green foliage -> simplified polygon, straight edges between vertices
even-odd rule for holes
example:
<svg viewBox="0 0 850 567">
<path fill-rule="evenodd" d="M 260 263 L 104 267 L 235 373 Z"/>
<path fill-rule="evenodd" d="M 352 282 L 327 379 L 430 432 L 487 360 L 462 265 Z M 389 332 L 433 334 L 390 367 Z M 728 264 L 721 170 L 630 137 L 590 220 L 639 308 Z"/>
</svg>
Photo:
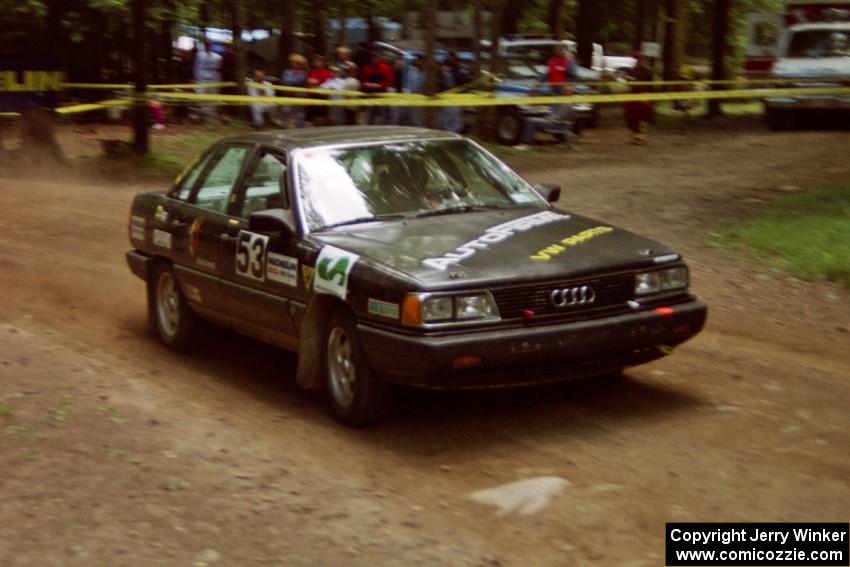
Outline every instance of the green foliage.
<svg viewBox="0 0 850 567">
<path fill-rule="evenodd" d="M 715 242 L 720 245 L 744 247 L 759 257 L 804 278 L 821 278 L 840 283 L 850 289 L 850 183 L 842 185 L 817 189 L 798 194 L 781 197 L 768 205 L 755 217 L 735 224 L 715 235 Z"/>
</svg>

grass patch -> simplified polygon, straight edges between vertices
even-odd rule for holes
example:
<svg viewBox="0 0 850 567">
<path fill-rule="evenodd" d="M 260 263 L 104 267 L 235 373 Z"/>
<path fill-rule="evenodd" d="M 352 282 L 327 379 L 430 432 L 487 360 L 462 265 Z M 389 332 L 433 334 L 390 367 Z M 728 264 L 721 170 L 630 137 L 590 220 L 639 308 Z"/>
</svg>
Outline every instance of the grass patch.
<svg viewBox="0 0 850 567">
<path fill-rule="evenodd" d="M 793 195 L 783 196 L 764 206 L 760 213 L 752 218 L 734 223 L 714 235 L 715 244 L 748 249 L 757 256 L 802 278 L 811 279 L 824 278 L 850 288 L 850 182 L 842 185 L 821 188 Z"/>
<path fill-rule="evenodd" d="M 149 153 L 142 156 L 133 153 L 129 140 L 117 140 L 109 149 L 94 156 L 80 157 L 80 161 L 102 173 L 110 177 L 120 177 L 124 175 L 137 176 L 159 180 L 173 179 L 196 157 L 215 142 L 225 137 L 241 134 L 250 130 L 247 126 L 227 123 L 223 125 L 183 127 L 175 128 L 172 132 L 164 131 L 151 136 Z"/>
</svg>

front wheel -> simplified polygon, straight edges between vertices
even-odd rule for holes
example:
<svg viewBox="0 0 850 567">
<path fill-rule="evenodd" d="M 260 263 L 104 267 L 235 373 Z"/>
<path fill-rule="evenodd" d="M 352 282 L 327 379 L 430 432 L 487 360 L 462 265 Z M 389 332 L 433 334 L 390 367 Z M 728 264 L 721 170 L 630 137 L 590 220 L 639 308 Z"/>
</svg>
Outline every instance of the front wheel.
<svg viewBox="0 0 850 567">
<path fill-rule="evenodd" d="M 389 386 L 376 376 L 369 363 L 359 339 L 354 318 L 350 313 L 341 310 L 334 313 L 328 326 L 326 335 L 325 378 L 327 392 L 332 409 L 339 420 L 348 426 L 359 427 L 375 421 L 383 415 L 388 405 Z"/>
<path fill-rule="evenodd" d="M 148 281 L 148 304 L 149 318 L 151 325 L 162 341 L 168 346 L 177 350 L 183 350 L 191 346 L 195 338 L 196 319 L 181 291 L 170 265 L 166 263 L 158 263 Z"/>
</svg>

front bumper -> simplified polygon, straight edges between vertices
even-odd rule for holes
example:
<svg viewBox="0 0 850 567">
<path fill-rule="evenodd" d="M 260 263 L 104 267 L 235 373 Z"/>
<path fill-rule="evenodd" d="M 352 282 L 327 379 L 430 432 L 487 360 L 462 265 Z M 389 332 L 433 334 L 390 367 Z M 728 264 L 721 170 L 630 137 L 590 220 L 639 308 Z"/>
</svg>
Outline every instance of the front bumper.
<svg viewBox="0 0 850 567">
<path fill-rule="evenodd" d="M 773 97 L 765 99 L 765 105 L 770 109 L 797 110 L 836 110 L 845 111 L 850 110 L 850 97 L 842 96 L 800 96 L 798 97 Z"/>
<path fill-rule="evenodd" d="M 607 373 L 665 356 L 677 345 L 696 335 L 703 328 L 707 314 L 707 306 L 699 300 L 692 299 L 672 306 L 672 313 L 663 314 L 651 309 L 586 321 L 437 335 L 410 335 L 374 327 L 361 323 L 359 327 L 360 337 L 373 369 L 388 382 L 432 388 L 480 388 L 542 383 Z M 457 370 L 453 363 L 458 357 L 481 356 L 481 365 Z"/>
</svg>

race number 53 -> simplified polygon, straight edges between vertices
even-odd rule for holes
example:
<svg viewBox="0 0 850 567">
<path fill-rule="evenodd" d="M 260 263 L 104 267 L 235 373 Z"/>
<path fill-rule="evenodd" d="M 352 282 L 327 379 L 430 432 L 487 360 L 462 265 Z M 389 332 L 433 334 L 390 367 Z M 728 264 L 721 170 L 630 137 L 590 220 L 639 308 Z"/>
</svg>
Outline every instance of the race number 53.
<svg viewBox="0 0 850 567">
<path fill-rule="evenodd" d="M 240 231 L 238 237 L 236 249 L 236 273 L 249 278 L 261 281 L 265 280 L 265 262 L 268 236 L 244 231 Z"/>
</svg>

